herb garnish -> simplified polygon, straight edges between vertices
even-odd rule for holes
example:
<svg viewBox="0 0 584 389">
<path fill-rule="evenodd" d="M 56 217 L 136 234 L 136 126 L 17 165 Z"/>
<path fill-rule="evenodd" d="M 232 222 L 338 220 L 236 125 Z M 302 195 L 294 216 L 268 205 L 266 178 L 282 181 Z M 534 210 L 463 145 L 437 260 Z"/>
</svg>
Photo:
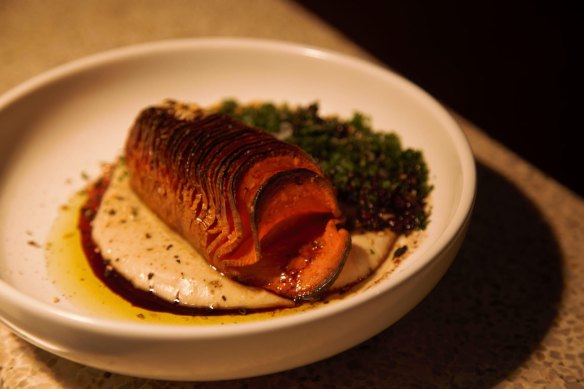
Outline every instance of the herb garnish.
<svg viewBox="0 0 584 389">
<path fill-rule="evenodd" d="M 225 100 L 220 104 L 219 111 L 230 115 L 247 124 L 267 131 L 285 141 L 299 146 L 316 159 L 337 190 L 339 202 L 347 216 L 347 228 L 374 231 L 389 228 L 397 233 L 408 233 L 414 230 L 425 228 L 428 221 L 428 212 L 426 208 L 426 199 L 432 188 L 428 183 L 428 169 L 420 151 L 402 147 L 399 137 L 395 134 L 374 131 L 368 118 L 357 111 L 350 120 L 343 120 L 337 117 L 320 117 L 318 103 L 292 108 L 286 105 L 278 106 L 270 103 L 243 105 L 234 100 Z"/>
</svg>

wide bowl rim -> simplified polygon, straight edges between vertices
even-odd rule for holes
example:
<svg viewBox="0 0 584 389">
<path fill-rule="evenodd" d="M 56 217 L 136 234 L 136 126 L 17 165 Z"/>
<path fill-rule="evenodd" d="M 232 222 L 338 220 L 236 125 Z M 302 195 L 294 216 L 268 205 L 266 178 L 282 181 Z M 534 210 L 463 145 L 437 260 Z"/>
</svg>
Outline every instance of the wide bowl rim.
<svg viewBox="0 0 584 389">
<path fill-rule="evenodd" d="M 384 78 L 389 78 L 400 86 L 403 92 L 412 94 L 441 121 L 456 149 L 463 175 L 460 199 L 445 229 L 426 253 L 427 259 L 409 268 L 395 277 L 386 285 L 376 285 L 347 299 L 296 314 L 263 320 L 231 324 L 192 325 L 141 323 L 127 322 L 115 319 L 87 317 L 82 314 L 71 312 L 38 300 L 12 287 L 0 279 L 0 301 L 9 301 L 37 317 L 62 325 L 108 336 L 116 336 L 132 338 L 148 338 L 161 340 L 232 337 L 282 329 L 312 322 L 351 309 L 368 300 L 379 296 L 403 283 L 438 259 L 463 230 L 472 210 L 476 187 L 476 175 L 474 158 L 468 141 L 457 122 L 440 103 L 417 85 L 384 67 L 359 58 L 320 47 L 284 41 L 250 38 L 218 37 L 161 40 L 121 47 L 83 57 L 48 70 L 12 88 L 0 96 L 0 112 L 23 96 L 52 83 L 68 77 L 73 73 L 88 71 L 93 68 L 103 66 L 142 55 L 149 55 L 166 51 L 211 49 L 218 50 L 240 49 L 270 51 L 293 56 L 306 56 L 348 67 Z"/>
</svg>

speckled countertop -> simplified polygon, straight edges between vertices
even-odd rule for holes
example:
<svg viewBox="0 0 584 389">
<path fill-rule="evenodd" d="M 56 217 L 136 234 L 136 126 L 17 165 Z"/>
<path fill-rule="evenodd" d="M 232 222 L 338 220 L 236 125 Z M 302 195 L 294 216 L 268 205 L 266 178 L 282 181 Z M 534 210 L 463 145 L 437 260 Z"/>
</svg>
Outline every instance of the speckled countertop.
<svg viewBox="0 0 584 389">
<path fill-rule="evenodd" d="M 375 337 L 350 350 L 321 362 L 282 373 L 238 381 L 204 383 L 207 388 L 271 387 L 338 387 L 431 388 L 435 387 L 510 388 L 584 388 L 584 201 L 492 139 L 475 126 L 455 114 L 469 139 L 478 161 L 478 190 L 476 208 L 467 238 L 453 266 L 432 293 L 416 308 L 396 324 Z M 217 36 L 240 36 L 279 39 L 319 46 L 369 59 L 366 53 L 335 30 L 293 3 L 279 0 L 163 1 L 70 0 L 34 1 L 2 0 L 0 6 L 0 93 L 45 70 L 68 61 L 111 48 L 166 38 Z M 150 388 L 189 387 L 193 384 L 151 381 L 121 376 L 85 367 L 54 356 L 24 342 L 0 325 L 0 388 L 59 387 Z"/>
</svg>

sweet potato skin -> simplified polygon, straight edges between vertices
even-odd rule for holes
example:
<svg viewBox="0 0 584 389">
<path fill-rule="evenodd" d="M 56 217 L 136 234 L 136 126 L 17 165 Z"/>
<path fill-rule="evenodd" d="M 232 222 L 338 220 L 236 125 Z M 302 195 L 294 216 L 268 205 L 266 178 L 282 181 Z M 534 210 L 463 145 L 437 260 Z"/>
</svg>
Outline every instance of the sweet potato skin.
<svg viewBox="0 0 584 389">
<path fill-rule="evenodd" d="M 131 187 L 146 204 L 166 223 L 180 234 L 202 254 L 210 264 L 226 275 L 252 285 L 268 289 L 292 299 L 312 298 L 333 281 L 349 251 L 350 237 L 346 231 L 336 228 L 341 216 L 332 187 L 316 163 L 298 147 L 282 142 L 261 130 L 249 127 L 224 115 L 207 113 L 175 102 L 168 102 L 163 105 L 147 108 L 138 115 L 126 141 L 125 152 Z M 278 243 L 262 244 L 261 230 L 268 234 L 271 228 L 269 219 L 257 217 L 256 209 L 267 202 L 278 208 L 278 202 L 271 197 L 284 193 L 277 188 L 289 186 L 291 180 L 313 183 L 308 186 L 319 193 L 310 198 L 319 203 L 313 207 L 304 200 L 288 203 L 290 218 L 297 214 L 318 213 L 325 220 L 319 224 L 320 229 L 307 239 L 327 237 L 326 246 L 322 251 L 327 263 L 325 275 L 315 269 L 295 272 L 315 275 L 308 277 L 296 277 L 294 286 L 273 285 L 274 273 L 281 279 L 290 278 L 291 267 L 284 266 L 282 257 L 301 257 L 302 243 L 290 248 L 299 252 L 274 255 Z M 287 230 L 276 235 L 283 245 L 292 240 L 298 225 L 291 225 Z M 318 212 L 307 211 L 314 207 Z"/>
</svg>

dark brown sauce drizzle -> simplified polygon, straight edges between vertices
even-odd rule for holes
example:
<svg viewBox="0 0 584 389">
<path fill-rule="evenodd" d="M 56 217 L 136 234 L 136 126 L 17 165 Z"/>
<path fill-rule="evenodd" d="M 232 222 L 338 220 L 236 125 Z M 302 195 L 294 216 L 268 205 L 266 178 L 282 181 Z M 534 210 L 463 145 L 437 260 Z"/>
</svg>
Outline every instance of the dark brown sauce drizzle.
<svg viewBox="0 0 584 389">
<path fill-rule="evenodd" d="M 266 312 L 273 312 L 286 308 L 264 309 L 235 309 L 231 310 L 204 308 L 194 308 L 172 303 L 160 298 L 152 293 L 135 288 L 132 283 L 120 275 L 108 265 L 108 261 L 104 259 L 98 247 L 92 238 L 92 222 L 96 215 L 111 178 L 111 174 L 106 173 L 87 188 L 87 200 L 81 208 L 78 223 L 78 228 L 80 232 L 82 248 L 86 258 L 95 276 L 103 282 L 110 290 L 124 299 L 134 306 L 156 312 L 164 312 L 178 315 L 199 316 L 210 316 L 244 314 Z"/>
</svg>

